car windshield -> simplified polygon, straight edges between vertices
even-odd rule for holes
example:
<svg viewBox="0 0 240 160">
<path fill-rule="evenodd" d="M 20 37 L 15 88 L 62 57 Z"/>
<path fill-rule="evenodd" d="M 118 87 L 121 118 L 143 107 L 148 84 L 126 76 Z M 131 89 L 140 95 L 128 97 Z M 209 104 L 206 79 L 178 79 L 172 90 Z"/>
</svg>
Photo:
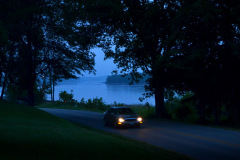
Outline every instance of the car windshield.
<svg viewBox="0 0 240 160">
<path fill-rule="evenodd" d="M 120 115 L 124 115 L 135 114 L 133 110 L 129 108 L 117 108 L 119 109 L 115 109 L 114 112 L 116 114 Z"/>
</svg>

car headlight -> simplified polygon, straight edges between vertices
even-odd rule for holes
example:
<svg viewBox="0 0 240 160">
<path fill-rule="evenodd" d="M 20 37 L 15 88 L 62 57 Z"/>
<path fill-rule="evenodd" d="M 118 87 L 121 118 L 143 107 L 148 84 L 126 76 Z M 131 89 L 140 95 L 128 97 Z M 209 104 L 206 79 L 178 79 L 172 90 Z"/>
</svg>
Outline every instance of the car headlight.
<svg viewBox="0 0 240 160">
<path fill-rule="evenodd" d="M 126 121 L 122 118 L 119 118 L 118 121 L 122 123 L 122 122 Z"/>
<path fill-rule="evenodd" d="M 142 122 L 142 118 L 140 116 L 139 118 L 138 116 L 137 121 Z"/>
</svg>

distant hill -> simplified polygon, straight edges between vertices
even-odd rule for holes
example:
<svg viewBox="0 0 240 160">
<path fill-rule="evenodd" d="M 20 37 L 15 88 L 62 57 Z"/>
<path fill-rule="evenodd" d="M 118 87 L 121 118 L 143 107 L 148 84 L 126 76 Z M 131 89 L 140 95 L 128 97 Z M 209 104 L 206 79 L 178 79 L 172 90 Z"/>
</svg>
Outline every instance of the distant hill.
<svg viewBox="0 0 240 160">
<path fill-rule="evenodd" d="M 124 85 L 129 85 L 131 81 L 130 76 L 131 75 L 127 75 L 123 77 L 122 75 L 110 75 L 112 76 L 108 76 L 105 83 L 108 84 L 114 84 L 119 85 L 117 84 Z M 149 78 L 146 76 L 144 77 L 142 78 L 144 79 L 140 79 L 139 83 L 134 82 L 134 84 L 143 85 L 147 84 L 146 83 L 146 80 Z"/>
<path fill-rule="evenodd" d="M 58 84 L 61 85 L 74 85 L 83 84 L 90 83 L 88 84 L 95 83 L 103 83 L 107 84 L 122 85 L 129 85 L 131 81 L 130 79 L 130 75 L 128 75 L 124 77 L 121 76 L 123 75 L 111 75 L 109 76 L 90 77 L 80 77 L 77 79 L 72 79 L 64 80 Z M 145 80 L 146 81 L 148 77 L 146 76 L 142 79 L 140 79 L 139 83 L 134 82 L 134 84 L 140 85 L 144 85 L 146 84 Z"/>
</svg>

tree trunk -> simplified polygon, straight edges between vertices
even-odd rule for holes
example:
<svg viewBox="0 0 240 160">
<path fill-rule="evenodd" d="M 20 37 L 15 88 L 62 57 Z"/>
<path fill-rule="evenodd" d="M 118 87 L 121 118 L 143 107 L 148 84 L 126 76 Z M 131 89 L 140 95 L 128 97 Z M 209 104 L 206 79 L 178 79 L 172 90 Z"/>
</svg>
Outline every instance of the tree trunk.
<svg viewBox="0 0 240 160">
<path fill-rule="evenodd" d="M 53 103 L 55 100 L 55 81 L 53 77 Z"/>
<path fill-rule="evenodd" d="M 36 78 L 35 68 L 33 63 L 34 62 L 30 63 L 31 67 L 29 70 L 27 77 L 28 75 L 28 83 L 27 87 L 28 93 L 28 105 L 33 106 L 34 106 L 35 99 L 35 95 L 34 90 Z"/>
<path fill-rule="evenodd" d="M 156 115 L 161 117 L 165 117 L 165 109 L 164 94 L 164 89 L 163 85 L 160 85 L 156 87 L 155 90 L 155 111 Z"/>
<path fill-rule="evenodd" d="M 155 97 L 155 114 L 158 116 L 163 117 L 161 118 L 165 117 L 166 113 L 165 115 L 165 110 L 164 93 L 164 82 L 163 78 L 164 74 L 164 70 L 156 70 L 156 68 L 153 68 L 153 73 L 152 77 L 153 82 L 153 86 Z"/>
<path fill-rule="evenodd" d="M 50 74 L 50 80 L 51 92 L 51 101 L 53 101 L 53 91 L 52 80 L 52 76 Z"/>
<path fill-rule="evenodd" d="M 213 107 L 212 105 L 213 109 L 213 113 L 215 118 L 215 125 L 218 125 L 219 123 L 220 110 L 220 106 L 219 102 L 213 103 Z"/>
<path fill-rule="evenodd" d="M 7 77 L 6 73 L 4 76 L 3 86 L 2 87 L 1 95 L 0 99 L 3 100 L 3 97 L 6 85 Z"/>
<path fill-rule="evenodd" d="M 34 59 L 35 61 L 35 55 L 34 50 L 31 49 L 31 45 L 30 45 L 31 43 L 28 44 L 27 65 L 25 66 L 28 66 L 27 76 L 27 80 L 28 84 L 27 83 L 28 99 L 28 105 L 33 106 L 34 106 L 35 98 L 34 90 L 36 79 L 36 65 Z"/>
<path fill-rule="evenodd" d="M 232 107 L 231 113 L 233 116 L 234 121 L 238 124 L 240 123 L 240 113 L 239 106 L 240 108 L 240 103 L 237 97 L 239 97 L 240 95 L 239 93 L 233 90 L 232 91 L 232 98 L 231 102 L 232 100 L 231 105 L 232 103 L 231 109 Z"/>
<path fill-rule="evenodd" d="M 198 110 L 199 120 L 200 125 L 201 124 L 205 124 L 206 121 L 205 116 L 205 108 L 206 104 L 204 102 L 203 98 L 200 97 L 199 100 Z"/>
<path fill-rule="evenodd" d="M 34 106 L 35 95 L 34 94 L 34 85 L 32 86 L 33 85 L 28 85 L 28 105 L 33 106 Z"/>
<path fill-rule="evenodd" d="M 4 90 L 5 86 L 4 88 L 4 84 L 2 88 L 0 100 L 3 100 Z"/>
</svg>

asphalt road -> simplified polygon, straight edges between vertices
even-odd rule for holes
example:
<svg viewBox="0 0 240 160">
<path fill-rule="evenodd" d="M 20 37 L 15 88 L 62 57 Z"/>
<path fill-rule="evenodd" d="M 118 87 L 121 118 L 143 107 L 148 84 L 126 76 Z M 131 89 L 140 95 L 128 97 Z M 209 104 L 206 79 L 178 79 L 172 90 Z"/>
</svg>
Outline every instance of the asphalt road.
<svg viewBox="0 0 240 160">
<path fill-rule="evenodd" d="M 174 122 L 149 120 L 143 121 L 143 125 L 139 128 L 117 129 L 112 128 L 104 126 L 103 119 L 102 121 L 103 114 L 98 113 L 94 112 L 73 110 L 57 109 L 41 109 L 43 110 L 77 124 L 83 124 L 95 128 L 106 131 L 115 133 L 124 136 L 151 144 L 160 147 L 186 155 L 195 159 L 204 160 L 240 160 L 240 132 L 228 130 L 214 128 L 201 126 L 197 125 L 192 125 Z"/>
</svg>

